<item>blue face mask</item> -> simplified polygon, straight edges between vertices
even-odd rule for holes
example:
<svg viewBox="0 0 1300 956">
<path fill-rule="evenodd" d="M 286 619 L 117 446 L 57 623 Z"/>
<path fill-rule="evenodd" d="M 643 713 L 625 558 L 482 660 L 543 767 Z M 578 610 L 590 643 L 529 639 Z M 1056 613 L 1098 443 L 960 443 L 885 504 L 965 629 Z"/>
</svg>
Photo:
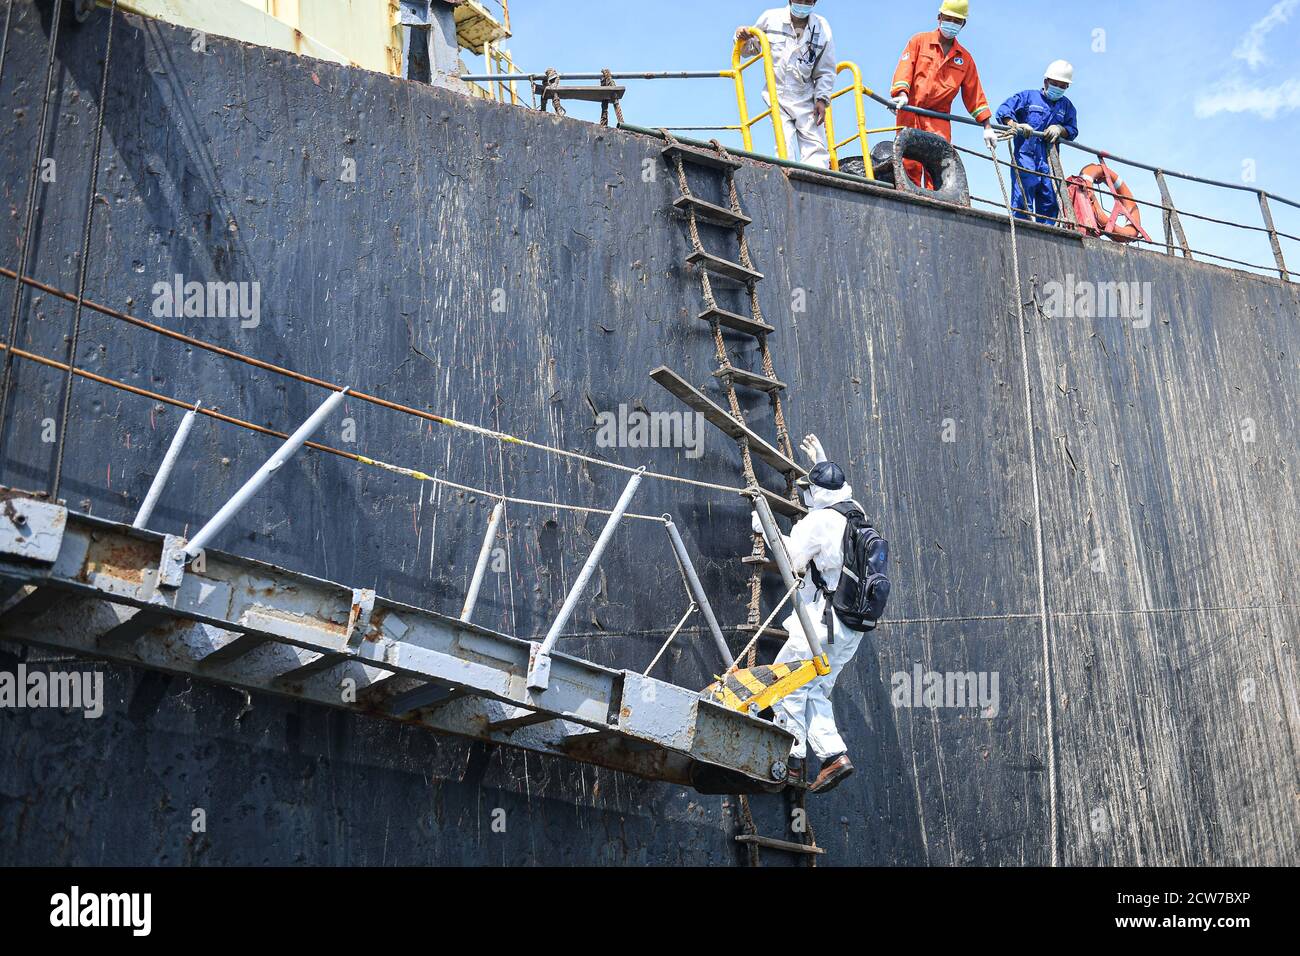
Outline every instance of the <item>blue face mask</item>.
<svg viewBox="0 0 1300 956">
<path fill-rule="evenodd" d="M 939 26 L 940 31 L 946 38 L 951 39 L 956 38 L 963 28 L 965 24 L 948 21 L 942 21 Z"/>
<path fill-rule="evenodd" d="M 1065 96 L 1066 92 L 1064 88 L 1049 85 L 1045 89 L 1045 97 L 1051 102 L 1057 102 Z"/>
<path fill-rule="evenodd" d="M 794 17 L 801 19 L 808 19 L 813 13 L 815 9 L 815 5 L 811 4 L 791 3 L 791 12 Z"/>
</svg>

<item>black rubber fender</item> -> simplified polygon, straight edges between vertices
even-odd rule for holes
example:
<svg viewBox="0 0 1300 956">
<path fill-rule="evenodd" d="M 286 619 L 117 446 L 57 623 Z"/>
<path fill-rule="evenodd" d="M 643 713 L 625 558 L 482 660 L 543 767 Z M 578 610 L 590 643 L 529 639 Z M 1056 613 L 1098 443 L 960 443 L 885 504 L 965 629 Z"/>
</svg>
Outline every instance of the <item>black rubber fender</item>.
<svg viewBox="0 0 1300 956">
<path fill-rule="evenodd" d="M 881 141 L 872 148 L 871 153 L 875 180 L 880 183 L 894 185 L 893 152 L 892 141 Z M 840 171 L 848 174 L 866 177 L 865 165 L 862 157 L 852 157 L 841 162 Z"/>
<path fill-rule="evenodd" d="M 949 142 L 936 134 L 920 130 L 907 128 L 899 130 L 892 147 L 895 185 L 899 190 L 970 208 L 971 200 L 967 175 L 959 154 Z M 906 174 L 903 167 L 903 159 L 915 160 L 924 167 L 929 178 L 939 188 L 932 190 L 917 186 Z"/>
</svg>

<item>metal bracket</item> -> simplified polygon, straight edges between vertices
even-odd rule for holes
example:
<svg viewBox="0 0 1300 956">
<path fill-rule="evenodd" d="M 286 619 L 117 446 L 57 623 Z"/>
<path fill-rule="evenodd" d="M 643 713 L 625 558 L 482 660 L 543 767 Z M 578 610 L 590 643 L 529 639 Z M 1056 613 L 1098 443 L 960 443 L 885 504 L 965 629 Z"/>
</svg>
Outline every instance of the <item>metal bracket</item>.
<svg viewBox="0 0 1300 956">
<path fill-rule="evenodd" d="M 0 553 L 10 556 L 50 564 L 54 563 L 60 551 L 67 522 L 67 509 L 59 505 L 18 498 L 7 498 L 0 507 Z"/>
</svg>

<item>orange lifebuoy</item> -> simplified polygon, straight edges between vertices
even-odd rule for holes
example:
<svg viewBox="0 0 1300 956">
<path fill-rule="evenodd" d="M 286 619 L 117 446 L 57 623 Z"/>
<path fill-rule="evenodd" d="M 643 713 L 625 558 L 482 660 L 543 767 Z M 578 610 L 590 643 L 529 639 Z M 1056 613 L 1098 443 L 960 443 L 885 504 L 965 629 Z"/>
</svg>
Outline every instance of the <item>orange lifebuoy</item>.
<svg viewBox="0 0 1300 956">
<path fill-rule="evenodd" d="M 1113 210 L 1106 211 L 1096 188 L 1088 190 L 1094 214 L 1104 234 L 1115 241 L 1123 243 L 1132 242 L 1140 238 L 1150 239 L 1141 224 L 1141 214 L 1132 192 L 1113 170 L 1103 164 L 1089 164 L 1079 174 L 1095 187 L 1104 182 L 1108 190 L 1117 197 Z M 1121 217 L 1128 219 L 1128 224 L 1122 226 L 1117 223 Z"/>
</svg>

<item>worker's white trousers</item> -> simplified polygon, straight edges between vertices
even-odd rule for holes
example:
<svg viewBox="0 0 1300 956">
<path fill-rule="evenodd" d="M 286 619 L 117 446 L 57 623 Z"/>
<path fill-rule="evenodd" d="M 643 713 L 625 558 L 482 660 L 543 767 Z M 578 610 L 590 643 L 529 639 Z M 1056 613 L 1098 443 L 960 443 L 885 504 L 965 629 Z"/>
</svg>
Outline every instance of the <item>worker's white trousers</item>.
<svg viewBox="0 0 1300 956">
<path fill-rule="evenodd" d="M 789 93 L 782 91 L 780 113 L 789 159 L 822 169 L 830 169 L 830 158 L 825 127 L 816 123 L 815 102 L 812 98 L 805 101 L 792 100 Z M 765 92 L 764 99 L 768 100 Z"/>
<path fill-rule="evenodd" d="M 865 634 L 846 628 L 837 616 L 834 620 L 836 642 L 828 646 L 823 633 L 824 627 L 819 616 L 814 616 L 813 621 L 830 661 L 831 673 L 815 679 L 777 703 L 788 719 L 787 729 L 797 738 L 790 754 L 793 758 L 804 759 L 809 743 L 818 757 L 823 759 L 845 753 L 848 749 L 836 726 L 831 699 L 831 695 L 837 679 L 856 653 Z M 812 653 L 796 618 L 792 616 L 787 622 L 790 637 L 776 658 L 776 664 L 811 659 Z M 809 607 L 810 616 L 815 615 L 815 607 Z"/>
</svg>

